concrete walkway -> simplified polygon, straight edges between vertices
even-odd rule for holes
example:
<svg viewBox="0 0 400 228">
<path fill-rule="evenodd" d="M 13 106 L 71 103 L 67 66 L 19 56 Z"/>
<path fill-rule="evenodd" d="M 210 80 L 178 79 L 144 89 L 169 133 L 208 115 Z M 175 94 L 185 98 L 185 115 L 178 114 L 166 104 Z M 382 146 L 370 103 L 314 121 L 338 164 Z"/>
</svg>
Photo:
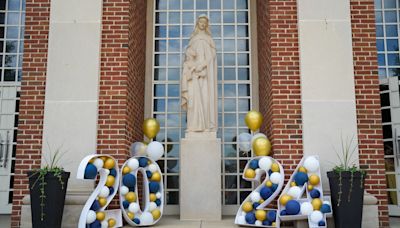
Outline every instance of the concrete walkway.
<svg viewBox="0 0 400 228">
<path fill-rule="evenodd" d="M 163 216 L 161 220 L 153 227 L 158 228 L 180 228 L 178 227 L 187 228 L 226 228 L 239 227 L 234 224 L 234 217 L 232 216 L 223 217 L 222 221 L 209 222 L 211 221 L 183 221 L 179 220 L 179 216 Z M 131 226 L 129 226 L 124 226 L 124 228 L 127 228 Z"/>
</svg>

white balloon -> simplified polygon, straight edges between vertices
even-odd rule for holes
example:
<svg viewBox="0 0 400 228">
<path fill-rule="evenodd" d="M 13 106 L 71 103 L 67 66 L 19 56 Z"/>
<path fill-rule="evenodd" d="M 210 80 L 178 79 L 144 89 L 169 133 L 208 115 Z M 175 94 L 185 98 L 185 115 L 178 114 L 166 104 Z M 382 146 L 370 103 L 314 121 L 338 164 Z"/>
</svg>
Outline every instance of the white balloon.
<svg viewBox="0 0 400 228">
<path fill-rule="evenodd" d="M 149 205 L 149 211 L 152 211 L 157 208 L 157 204 L 155 202 L 151 202 Z"/>
<path fill-rule="evenodd" d="M 287 194 L 291 196 L 295 199 L 298 199 L 300 196 L 301 192 L 301 188 L 297 186 L 293 186 L 291 187 L 290 187 L 287 193 Z"/>
<path fill-rule="evenodd" d="M 300 211 L 302 215 L 308 215 L 312 213 L 313 211 L 313 207 L 311 203 L 309 202 L 305 202 L 301 204 Z"/>
<path fill-rule="evenodd" d="M 143 212 L 143 213 L 140 217 L 140 221 L 141 221 L 140 225 L 151 225 L 153 222 L 153 217 L 151 213 L 149 212 Z"/>
<path fill-rule="evenodd" d="M 304 163 L 304 167 L 308 170 L 306 171 L 313 172 L 317 172 L 319 168 L 319 161 L 313 156 L 311 156 L 306 159 L 305 159 Z"/>
<path fill-rule="evenodd" d="M 135 213 L 137 213 L 140 209 L 139 204 L 137 203 L 130 203 L 129 208 L 128 206 L 128 211 Z"/>
<path fill-rule="evenodd" d="M 103 186 L 101 190 L 100 189 L 99 197 L 104 197 L 104 198 L 109 196 L 110 192 L 109 188 L 107 186 Z"/>
<path fill-rule="evenodd" d="M 104 163 L 102 159 L 98 158 L 97 158 L 93 161 L 93 165 L 96 166 L 97 170 L 101 169 L 103 167 Z"/>
<path fill-rule="evenodd" d="M 268 157 L 262 157 L 259 161 L 259 167 L 263 170 L 267 171 L 270 170 L 271 166 L 272 166 L 272 162 L 270 158 Z"/>
<path fill-rule="evenodd" d="M 139 166 L 139 163 L 137 159 L 136 158 L 132 158 L 128 160 L 127 165 L 131 170 L 132 171 L 136 170 Z"/>
<path fill-rule="evenodd" d="M 261 199 L 260 193 L 258 192 L 253 192 L 250 194 L 250 198 L 252 202 L 259 202 Z"/>
<path fill-rule="evenodd" d="M 149 143 L 146 150 L 148 157 L 156 161 L 161 158 L 164 153 L 164 149 L 163 145 L 159 142 L 158 141 L 154 141 L 150 143 Z"/>
<path fill-rule="evenodd" d="M 256 226 L 262 226 L 262 222 L 260 220 L 256 220 L 255 223 Z"/>
<path fill-rule="evenodd" d="M 95 211 L 91 210 L 89 210 L 86 217 L 86 223 L 89 224 L 93 223 L 96 219 L 96 215 Z"/>
<path fill-rule="evenodd" d="M 241 215 L 243 216 L 239 216 L 237 220 L 238 224 L 246 224 L 245 216 Z"/>
<path fill-rule="evenodd" d="M 255 170 L 256 176 L 260 175 L 262 170 L 258 168 Z"/>
<path fill-rule="evenodd" d="M 101 222 L 101 228 L 108 228 L 108 221 L 105 221 L 105 220 Z"/>
<path fill-rule="evenodd" d="M 265 134 L 261 133 L 258 133 L 254 135 L 251 139 L 251 145 L 253 145 L 253 143 L 256 139 L 261 137 L 267 139 L 267 136 Z"/>
<path fill-rule="evenodd" d="M 125 195 L 129 192 L 129 188 L 125 186 L 122 186 L 120 189 L 120 193 L 121 195 Z"/>
<path fill-rule="evenodd" d="M 153 164 L 150 164 L 148 167 L 149 171 L 153 173 L 157 171 L 158 171 L 157 165 Z"/>
<path fill-rule="evenodd" d="M 270 176 L 270 181 L 274 184 L 279 184 L 280 180 L 281 182 L 282 177 L 280 173 L 278 172 L 273 172 Z"/>
<path fill-rule="evenodd" d="M 156 194 L 156 198 L 159 199 L 163 196 L 162 195 L 161 192 L 157 192 Z"/>
<path fill-rule="evenodd" d="M 239 148 L 242 151 L 247 152 L 251 150 L 251 141 L 252 137 L 251 134 L 247 133 L 240 133 L 237 140 Z"/>
<path fill-rule="evenodd" d="M 322 212 L 318 211 L 313 211 L 310 216 L 311 222 L 316 223 L 314 224 L 318 224 L 320 220 L 321 221 L 323 219 L 323 215 Z"/>
<path fill-rule="evenodd" d="M 241 215 L 244 216 L 246 216 L 246 212 L 242 211 Z"/>
</svg>

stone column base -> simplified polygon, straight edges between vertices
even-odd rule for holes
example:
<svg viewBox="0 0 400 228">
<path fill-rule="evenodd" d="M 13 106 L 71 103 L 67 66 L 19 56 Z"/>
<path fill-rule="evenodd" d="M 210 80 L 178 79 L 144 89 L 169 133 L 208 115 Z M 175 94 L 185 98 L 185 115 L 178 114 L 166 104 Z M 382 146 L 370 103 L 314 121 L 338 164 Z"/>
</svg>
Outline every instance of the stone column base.
<svg viewBox="0 0 400 228">
<path fill-rule="evenodd" d="M 214 137 L 208 137 L 208 135 L 204 135 L 204 137 L 198 137 L 201 133 L 196 137 L 192 137 L 181 139 L 180 162 L 180 220 L 221 220 L 221 140 Z"/>
</svg>

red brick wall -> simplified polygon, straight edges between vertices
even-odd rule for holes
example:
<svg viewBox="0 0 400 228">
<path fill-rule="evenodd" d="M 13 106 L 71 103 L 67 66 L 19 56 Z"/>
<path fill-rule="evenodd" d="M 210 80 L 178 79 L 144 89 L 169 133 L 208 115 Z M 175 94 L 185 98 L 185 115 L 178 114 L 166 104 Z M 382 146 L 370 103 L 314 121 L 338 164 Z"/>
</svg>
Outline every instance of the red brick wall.
<svg viewBox="0 0 400 228">
<path fill-rule="evenodd" d="M 299 62 L 298 33 L 297 24 L 297 5 L 296 0 L 268 0 L 270 1 L 259 0 L 257 3 L 258 46 L 259 78 L 259 102 L 260 110 L 263 114 L 265 119 L 262 130 L 267 133 L 273 145 L 274 157 L 281 161 L 285 169 L 288 178 L 301 159 L 303 154 L 301 104 L 301 96 Z"/>
<path fill-rule="evenodd" d="M 20 227 L 20 222 L 22 198 L 29 193 L 28 182 L 26 172 L 32 169 L 39 168 L 41 161 L 42 137 L 46 74 L 47 64 L 49 22 L 50 0 L 40 0 L 42 1 L 26 0 L 26 20 L 24 50 L 23 61 L 23 76 L 21 88 L 21 96 L 19 112 L 19 120 L 17 144 L 14 187 L 14 192 L 11 221 L 11 227 Z"/>
<path fill-rule="evenodd" d="M 374 0 L 351 0 L 351 18 L 352 26 L 353 48 L 354 68 L 356 92 L 356 101 L 359 145 L 360 163 L 361 167 L 367 170 L 368 175 L 365 185 L 367 191 L 378 198 L 380 225 L 382 227 L 389 227 L 386 188 L 383 142 L 380 105 L 379 82 L 377 68 L 377 58 L 374 9 Z"/>
</svg>

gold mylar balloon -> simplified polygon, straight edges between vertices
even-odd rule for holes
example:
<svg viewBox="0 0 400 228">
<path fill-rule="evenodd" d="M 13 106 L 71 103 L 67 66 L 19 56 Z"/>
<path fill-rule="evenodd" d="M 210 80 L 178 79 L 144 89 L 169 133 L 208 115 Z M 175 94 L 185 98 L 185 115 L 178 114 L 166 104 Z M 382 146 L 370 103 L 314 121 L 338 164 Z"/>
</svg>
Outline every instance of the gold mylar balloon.
<svg viewBox="0 0 400 228">
<path fill-rule="evenodd" d="M 310 191 L 314 188 L 313 185 L 307 185 L 308 192 L 309 191 Z"/>
<path fill-rule="evenodd" d="M 114 227 L 116 224 L 116 220 L 111 218 L 111 219 L 108 220 L 108 227 Z"/>
<path fill-rule="evenodd" d="M 262 137 L 258 137 L 260 138 L 255 139 L 252 146 L 254 154 L 257 156 L 268 156 L 270 153 L 272 147 L 270 141 L 267 139 Z"/>
<path fill-rule="evenodd" d="M 272 187 L 273 183 L 271 181 L 267 181 L 266 184 L 267 187 Z"/>
<path fill-rule="evenodd" d="M 157 134 L 159 132 L 160 128 L 159 122 L 154 118 L 147 118 L 149 119 L 145 119 L 143 123 L 143 131 L 146 137 L 150 139 L 154 138 Z"/>
<path fill-rule="evenodd" d="M 298 171 L 300 172 L 307 173 L 307 169 L 304 167 L 300 167 Z"/>
<path fill-rule="evenodd" d="M 133 192 L 129 192 L 125 195 L 125 199 L 129 202 L 132 203 L 130 202 L 135 202 L 136 200 L 136 194 Z"/>
<path fill-rule="evenodd" d="M 296 186 L 297 186 L 296 182 L 294 181 L 293 180 L 290 184 L 291 187 Z"/>
<path fill-rule="evenodd" d="M 159 172 L 154 172 L 151 177 L 151 180 L 154 181 L 159 182 L 161 180 L 161 176 Z"/>
<path fill-rule="evenodd" d="M 107 176 L 106 185 L 108 187 L 113 187 L 114 183 L 115 183 L 115 179 L 114 176 L 109 175 Z"/>
<path fill-rule="evenodd" d="M 313 207 L 314 210 L 320 210 L 321 206 L 322 206 L 322 202 L 321 199 L 317 198 L 316 198 L 314 199 L 313 199 L 311 203 Z"/>
<path fill-rule="evenodd" d="M 126 167 L 123 167 L 122 172 L 124 175 L 131 172 L 131 170 L 128 166 L 124 166 Z"/>
<path fill-rule="evenodd" d="M 128 212 L 127 215 L 131 220 L 134 218 L 134 213 L 130 212 Z"/>
<path fill-rule="evenodd" d="M 267 215 L 266 211 L 262 210 L 256 210 L 255 215 L 256 219 L 262 221 L 264 221 L 266 219 Z"/>
<path fill-rule="evenodd" d="M 249 212 L 253 210 L 253 204 L 250 202 L 245 202 L 242 207 L 242 210 L 245 212 Z"/>
<path fill-rule="evenodd" d="M 157 200 L 156 194 L 152 193 L 150 193 L 149 198 L 151 202 L 153 202 Z"/>
<path fill-rule="evenodd" d="M 245 170 L 244 176 L 247 178 L 254 178 L 256 175 L 255 171 L 252 169 L 249 168 Z"/>
<path fill-rule="evenodd" d="M 292 198 L 292 197 L 288 195 L 284 194 L 286 195 L 282 195 L 280 199 L 279 200 L 279 201 L 283 206 L 286 205 L 287 202 L 293 199 Z"/>
<path fill-rule="evenodd" d="M 271 171 L 274 172 L 279 172 L 280 169 L 278 164 L 277 163 L 273 163 L 271 166 Z"/>
<path fill-rule="evenodd" d="M 103 212 L 97 212 L 96 215 L 96 219 L 100 221 L 103 221 L 105 218 L 105 213 Z"/>
<path fill-rule="evenodd" d="M 111 169 L 115 166 L 115 162 L 114 159 L 108 158 L 104 163 L 103 167 L 107 169 Z"/>
<path fill-rule="evenodd" d="M 261 113 L 257 111 L 252 110 L 248 112 L 245 117 L 245 122 L 249 129 L 253 130 L 251 131 L 255 131 L 257 130 L 261 127 L 263 120 L 262 114 Z"/>
<path fill-rule="evenodd" d="M 320 178 L 316 175 L 310 175 L 309 179 L 309 183 L 315 186 L 316 185 L 318 185 L 320 181 Z"/>
<path fill-rule="evenodd" d="M 102 197 L 99 197 L 98 200 L 99 204 L 101 207 L 105 206 L 107 202 L 106 198 Z"/>
<path fill-rule="evenodd" d="M 108 157 L 104 156 L 102 156 L 99 158 L 103 160 L 104 163 L 106 161 Z"/>
<path fill-rule="evenodd" d="M 154 209 L 156 210 L 151 211 L 151 213 L 153 217 L 154 220 L 156 220 L 160 218 L 161 214 L 160 210 L 158 209 Z"/>
</svg>

